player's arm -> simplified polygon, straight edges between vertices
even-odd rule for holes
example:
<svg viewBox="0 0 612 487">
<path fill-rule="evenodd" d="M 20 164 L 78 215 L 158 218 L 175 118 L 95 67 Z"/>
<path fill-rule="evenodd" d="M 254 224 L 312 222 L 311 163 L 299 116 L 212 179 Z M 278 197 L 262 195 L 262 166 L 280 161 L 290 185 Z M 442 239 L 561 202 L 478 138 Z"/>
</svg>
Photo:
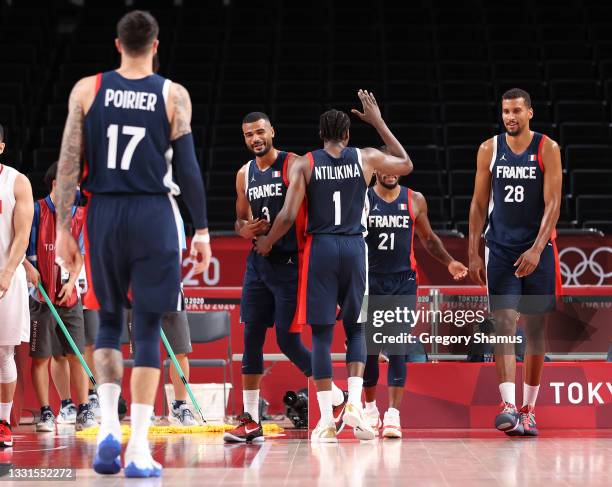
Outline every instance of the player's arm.
<svg viewBox="0 0 612 487">
<path fill-rule="evenodd" d="M 71 297 L 73 291 L 83 267 L 82 263 L 83 261 L 81 259 L 81 265 L 77 271 L 78 272 L 72 272 L 69 274 L 69 278 L 67 282 L 63 284 L 58 294 L 59 302 L 58 300 L 58 305 L 62 306 L 67 304 Z M 83 230 L 81 230 L 78 240 L 78 245 L 81 256 L 85 256 L 84 237 Z"/>
<path fill-rule="evenodd" d="M 71 92 L 68 105 L 68 114 L 63 134 L 58 165 L 56 195 L 55 199 L 57 227 L 56 246 L 56 261 L 71 273 L 80 270 L 82 259 L 76 242 L 71 234 L 72 208 L 74 204 L 76 190 L 80 173 L 80 163 L 83 147 L 83 137 L 85 110 L 87 103 L 91 103 L 92 94 L 95 90 L 95 76 L 82 79 L 76 83 Z"/>
<path fill-rule="evenodd" d="M 32 189 L 29 181 L 24 175 L 19 174 L 16 179 L 14 184 L 15 206 L 13 216 L 13 228 L 14 236 L 10 248 L 8 258 L 4 266 L 0 271 L 0 299 L 4 296 L 10 285 L 16 269 L 23 261 L 28 246 L 34 210 L 33 203 Z"/>
<path fill-rule="evenodd" d="M 28 247 L 26 253 L 26 258 L 23 263 L 23 265 L 26 271 L 26 279 L 35 286 L 40 282 L 40 275 L 36 267 L 37 263 L 37 257 L 36 252 L 38 229 L 40 207 L 38 202 L 34 202 L 33 209 L 33 219 L 30 232 Z"/>
<path fill-rule="evenodd" d="M 364 174 L 366 181 L 370 181 L 373 171 L 376 170 L 386 174 L 408 175 L 412 170 L 414 165 L 403 147 L 388 127 L 383 119 L 377 102 L 373 94 L 363 90 L 359 90 L 358 95 L 363 107 L 363 113 L 353 108 L 351 112 L 356 115 L 363 121 L 373 126 L 381 137 L 387 149 L 388 153 L 384 153 L 376 149 L 370 148 L 362 149 L 362 160 L 364 167 Z"/>
<path fill-rule="evenodd" d="M 429 254 L 445 266 L 456 281 L 466 277 L 468 270 L 463 264 L 452 257 L 445 248 L 440 238 L 433 232 L 428 217 L 428 209 L 426 201 L 423 195 L 418 192 L 412 192 L 412 203 L 415 215 L 415 230 L 421 242 Z"/>
<path fill-rule="evenodd" d="M 191 249 L 191 254 L 197 261 L 193 272 L 200 273 L 207 269 L 212 256 L 209 237 L 205 190 L 200 167 L 197 160 L 191 127 L 192 105 L 188 91 L 181 84 L 171 83 L 169 92 L 167 108 L 171 130 L 170 140 L 173 151 L 173 163 L 183 198 L 192 218 L 197 233 L 192 240 Z"/>
<path fill-rule="evenodd" d="M 270 251 L 272 247 L 282 236 L 286 234 L 294 223 L 296 219 L 305 196 L 306 190 L 306 184 L 310 177 L 310 160 L 304 156 L 300 156 L 295 158 L 289 168 L 289 183 L 284 204 L 281 210 L 277 215 L 271 228 L 268 234 L 257 238 L 255 245 L 257 252 L 263 255 L 267 255 Z"/>
<path fill-rule="evenodd" d="M 238 172 L 236 178 L 236 219 L 234 228 L 237 234 L 246 239 L 252 239 L 259 235 L 263 235 L 269 230 L 270 224 L 264 219 L 253 219 L 249 202 L 246 196 L 245 175 L 248 170 L 248 164 L 245 164 Z"/>
<path fill-rule="evenodd" d="M 26 277 L 27 281 L 31 283 L 32 285 L 36 287 L 40 281 L 40 274 L 36 268 L 28 259 L 24 259 L 23 264 L 24 268 L 26 272 Z"/>
<path fill-rule="evenodd" d="M 532 273 L 538 265 L 540 258 L 542 252 L 549 241 L 557 223 L 559 217 L 562 191 L 562 170 L 560 150 L 558 144 L 547 137 L 543 143 L 541 155 L 544 168 L 543 194 L 545 207 L 538 234 L 536 239 L 532 247 L 522 254 L 514 264 L 517 268 L 515 273 L 518 278 L 523 277 Z"/>
<path fill-rule="evenodd" d="M 480 145 L 478 152 L 477 157 L 477 167 L 473 197 L 470 207 L 469 220 L 469 274 L 471 279 L 476 283 L 484 286 L 486 281 L 486 272 L 484 262 L 479 253 L 479 249 L 482 233 L 487 216 L 487 211 L 491 188 L 491 180 L 490 165 L 493 154 L 493 140 L 491 138 Z"/>
</svg>

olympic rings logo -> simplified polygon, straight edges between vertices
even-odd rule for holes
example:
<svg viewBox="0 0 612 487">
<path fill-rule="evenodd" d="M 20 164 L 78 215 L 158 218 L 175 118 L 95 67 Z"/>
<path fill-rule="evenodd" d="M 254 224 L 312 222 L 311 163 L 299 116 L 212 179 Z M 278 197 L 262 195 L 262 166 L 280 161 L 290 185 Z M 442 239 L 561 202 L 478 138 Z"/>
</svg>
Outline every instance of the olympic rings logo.
<svg viewBox="0 0 612 487">
<path fill-rule="evenodd" d="M 581 285 L 578 279 L 588 270 L 600 280 L 594 285 L 602 285 L 605 280 L 612 277 L 612 272 L 605 272 L 603 266 L 595 260 L 598 254 L 605 252 L 612 254 L 612 247 L 605 247 L 600 247 L 594 250 L 589 257 L 582 249 L 575 247 L 569 247 L 565 248 L 559 252 L 559 262 L 561 274 L 565 280 L 563 285 Z M 571 270 L 570 266 L 562 261 L 563 256 L 570 253 L 576 253 L 582 260 L 573 267 Z"/>
</svg>

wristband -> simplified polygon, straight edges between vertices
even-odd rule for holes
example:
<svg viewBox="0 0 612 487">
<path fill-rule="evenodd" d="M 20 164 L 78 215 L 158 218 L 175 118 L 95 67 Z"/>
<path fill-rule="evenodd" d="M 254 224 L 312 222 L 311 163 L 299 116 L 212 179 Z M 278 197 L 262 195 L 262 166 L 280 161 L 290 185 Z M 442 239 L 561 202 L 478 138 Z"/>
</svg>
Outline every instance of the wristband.
<svg viewBox="0 0 612 487">
<path fill-rule="evenodd" d="M 210 234 L 195 234 L 192 239 L 192 243 L 204 243 L 209 244 L 210 242 Z"/>
</svg>

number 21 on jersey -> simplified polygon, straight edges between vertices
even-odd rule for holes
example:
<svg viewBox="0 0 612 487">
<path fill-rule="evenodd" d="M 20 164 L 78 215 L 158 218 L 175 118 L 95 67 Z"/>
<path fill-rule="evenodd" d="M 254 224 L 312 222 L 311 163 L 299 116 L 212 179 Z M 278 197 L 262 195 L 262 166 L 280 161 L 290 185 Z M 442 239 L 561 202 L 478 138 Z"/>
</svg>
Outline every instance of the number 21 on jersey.
<svg viewBox="0 0 612 487">
<path fill-rule="evenodd" d="M 146 129 L 143 127 L 127 126 L 122 126 L 121 134 L 131 136 L 131 138 L 127 144 L 124 152 L 121 158 L 120 168 L 123 170 L 129 170 L 132 158 L 136 148 L 139 143 L 146 135 Z M 115 124 L 110 124 L 107 130 L 107 137 L 109 140 L 108 148 L 107 167 L 110 169 L 116 169 L 117 165 L 117 150 L 119 134 L 119 125 Z"/>
</svg>

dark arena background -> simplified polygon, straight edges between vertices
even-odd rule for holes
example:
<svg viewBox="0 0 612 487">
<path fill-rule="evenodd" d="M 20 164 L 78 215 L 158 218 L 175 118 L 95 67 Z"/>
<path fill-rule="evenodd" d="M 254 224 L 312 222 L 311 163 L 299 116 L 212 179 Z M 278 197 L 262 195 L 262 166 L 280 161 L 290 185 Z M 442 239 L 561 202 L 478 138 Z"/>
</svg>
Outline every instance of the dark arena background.
<svg viewBox="0 0 612 487">
<path fill-rule="evenodd" d="M 283 485 L 394 486 L 610 486 L 612 471 L 612 3 L 607 0 L 384 0 L 247 1 L 243 0 L 2 0 L 0 4 L 0 122 L 5 146 L 0 162 L 28 176 L 35 200 L 46 197 L 45 173 L 59 157 L 71 90 L 78 79 L 118 68 L 121 60 L 115 45 L 118 19 L 134 8 L 149 11 L 159 22 L 158 74 L 186 87 L 192 100 L 192 133 L 205 187 L 212 252 L 210 268 L 197 275 L 188 249 L 183 251 L 182 278 L 192 347 L 189 382 L 207 421 L 202 423 L 191 398 L 188 402 L 198 423 L 187 427 L 172 421 L 174 391 L 169 373 L 170 360 L 162 347 L 163 368 L 149 438 L 154 459 L 164 466 L 163 478 L 135 480 L 93 472 L 97 426 L 80 431 L 59 421 L 48 431 L 40 431 L 41 404 L 33 386 L 29 343 L 16 346 L 17 386 L 10 416 L 14 446 L 0 449 L 0 482 L 76 481 L 84 485 L 126 485 L 279 486 Z M 301 155 L 322 147 L 318 117 L 330 108 L 350 114 L 350 146 L 378 148 L 384 144 L 374 128 L 350 113 L 363 108 L 356 92 L 361 89 L 374 93 L 385 121 L 408 154 L 415 168 L 399 182 L 425 195 L 431 226 L 451 255 L 468 266 L 469 219 L 479 145 L 506 130 L 502 118 L 502 95 L 513 87 L 529 92 L 534 113 L 529 128 L 554 140 L 561 150 L 562 190 L 556 244 L 560 291 L 555 311 L 546 316 L 546 354 L 537 406 L 539 437 L 510 437 L 494 428 L 500 401 L 493 345 L 473 345 L 476 333 L 491 334 L 481 323 L 460 324 L 443 321 L 440 314 L 415 326 L 418 337 L 440 337 L 423 343 L 419 363 L 409 362 L 400 413 L 402 438 L 356 439 L 347 425 L 332 444 L 309 441 L 320 417 L 315 387 L 280 350 L 274 327 L 267 330 L 259 402 L 265 442 L 225 443 L 223 434 L 237 425 L 244 407 L 241 368 L 245 347 L 240 305 L 247 258 L 254 244 L 235 234 L 237 171 L 254 156 L 245 143 L 242 117 L 251 112 L 266 112 L 275 131 L 274 147 Z M 438 312 L 479 311 L 488 316 L 487 289 L 466 278 L 456 283 L 418 238 L 413 240 L 419 282 L 417 310 Z M 130 380 L 134 356 L 127 325 L 121 338 L 125 370 L 122 386 L 124 442 L 130 425 Z M 338 323 L 331 346 L 334 383 L 348 391 L 345 333 Z M 387 409 L 387 364 L 382 356 L 376 400 L 381 417 Z M 525 350 L 517 347 L 517 397 L 522 399 Z M 64 403 L 50 379 L 48 404 L 58 419 Z M 195 229 L 185 201 L 177 197 L 189 244 Z M 301 335 L 306 348 L 312 348 L 311 330 L 307 325 Z M 519 317 L 519 337 L 526 317 Z"/>
</svg>

